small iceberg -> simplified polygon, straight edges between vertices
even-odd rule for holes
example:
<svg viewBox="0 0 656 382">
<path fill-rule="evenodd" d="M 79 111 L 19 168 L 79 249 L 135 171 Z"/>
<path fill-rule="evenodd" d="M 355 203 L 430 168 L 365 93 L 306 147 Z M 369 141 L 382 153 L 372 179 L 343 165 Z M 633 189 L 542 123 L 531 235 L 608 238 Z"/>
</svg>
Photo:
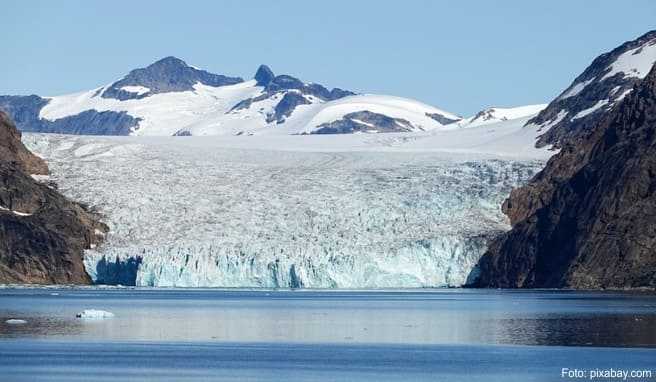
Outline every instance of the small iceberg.
<svg viewBox="0 0 656 382">
<path fill-rule="evenodd" d="M 77 319 L 78 318 L 87 319 L 100 319 L 113 318 L 115 315 L 112 313 L 107 311 L 92 309 L 86 309 L 81 312 L 76 314 Z"/>
<path fill-rule="evenodd" d="M 13 325 L 22 325 L 27 324 L 27 321 L 22 319 L 9 319 L 5 321 L 6 324 Z"/>
</svg>

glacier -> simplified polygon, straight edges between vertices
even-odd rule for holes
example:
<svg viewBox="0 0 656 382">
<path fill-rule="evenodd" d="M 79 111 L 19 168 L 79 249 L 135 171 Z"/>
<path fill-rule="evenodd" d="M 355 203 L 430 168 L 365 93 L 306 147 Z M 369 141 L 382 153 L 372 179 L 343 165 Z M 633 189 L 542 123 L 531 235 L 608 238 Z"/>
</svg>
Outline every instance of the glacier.
<svg viewBox="0 0 656 382">
<path fill-rule="evenodd" d="M 48 161 L 52 180 L 65 195 L 84 202 L 101 212 L 110 228 L 105 244 L 85 252 L 84 262 L 87 271 L 96 283 L 163 287 L 376 288 L 461 286 L 476 277 L 476 266 L 490 236 L 510 227 L 499 207 L 512 188 L 524 183 L 538 171 L 553 152 L 518 150 L 512 148 L 521 137 L 531 148 L 534 138 L 521 129 L 525 119 L 510 123 L 493 124 L 478 128 L 431 133 L 356 134 L 347 136 L 225 137 L 101 137 L 42 134 L 23 134 L 25 144 Z M 505 141 L 513 143 L 499 152 Z M 448 142 L 459 142 L 455 148 Z"/>
</svg>

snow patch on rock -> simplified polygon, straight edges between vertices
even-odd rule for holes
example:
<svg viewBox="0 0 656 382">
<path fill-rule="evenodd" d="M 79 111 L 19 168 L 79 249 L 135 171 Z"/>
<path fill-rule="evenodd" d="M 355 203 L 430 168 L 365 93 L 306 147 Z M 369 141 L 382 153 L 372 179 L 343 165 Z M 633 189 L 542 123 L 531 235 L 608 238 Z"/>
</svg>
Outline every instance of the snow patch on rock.
<svg viewBox="0 0 656 382">
<path fill-rule="evenodd" d="M 150 92 L 150 89 L 146 87 L 140 86 L 124 86 L 120 88 L 120 89 L 127 92 L 134 93 L 138 95 L 146 94 L 146 93 Z"/>
<path fill-rule="evenodd" d="M 576 83 L 569 88 L 563 95 L 558 98 L 563 99 L 575 96 L 579 94 L 586 86 L 593 82 L 596 78 L 597 77 L 593 77 L 593 78 L 583 81 Z M 547 106 L 546 104 L 545 107 Z"/>
<path fill-rule="evenodd" d="M 642 79 L 647 75 L 656 61 L 656 41 L 650 41 L 639 47 L 627 51 L 620 55 L 611 66 L 608 67 L 609 71 L 602 78 L 602 80 L 613 76 L 619 73 L 623 73 L 624 77 L 636 77 Z"/>
<path fill-rule="evenodd" d="M 572 116 L 572 120 L 582 118 L 593 113 L 598 111 L 603 107 L 609 104 L 609 100 L 607 99 L 603 99 L 605 100 L 600 100 L 595 104 L 591 107 L 583 110 L 579 112 L 573 117 Z M 624 96 L 623 94 L 622 97 Z"/>
</svg>

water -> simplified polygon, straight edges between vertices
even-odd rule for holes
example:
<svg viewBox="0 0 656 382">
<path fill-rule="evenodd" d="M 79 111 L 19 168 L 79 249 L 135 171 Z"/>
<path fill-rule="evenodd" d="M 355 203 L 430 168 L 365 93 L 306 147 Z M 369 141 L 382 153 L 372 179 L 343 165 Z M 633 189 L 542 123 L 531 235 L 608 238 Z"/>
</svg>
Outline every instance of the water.
<svg viewBox="0 0 656 382">
<path fill-rule="evenodd" d="M 309 381 L 398 381 L 477 380 L 492 381 L 561 380 L 561 368 L 641 370 L 653 370 L 651 378 L 630 379 L 636 381 L 656 381 L 656 296 L 652 294 L 597 292 L 463 290 L 459 289 L 394 291 L 274 291 L 257 290 L 49 288 L 43 289 L 0 289 L 0 381 L 170 380 Z M 75 319 L 76 312 L 91 308 L 114 312 L 116 318 L 95 321 Z M 9 325 L 4 322 L 11 317 L 28 321 L 23 325 Z"/>
</svg>

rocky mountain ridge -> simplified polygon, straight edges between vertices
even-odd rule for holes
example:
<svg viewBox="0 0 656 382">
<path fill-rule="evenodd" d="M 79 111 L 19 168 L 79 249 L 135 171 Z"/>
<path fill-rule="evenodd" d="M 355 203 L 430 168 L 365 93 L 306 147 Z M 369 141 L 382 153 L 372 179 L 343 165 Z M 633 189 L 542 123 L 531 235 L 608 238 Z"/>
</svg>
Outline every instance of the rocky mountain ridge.
<svg viewBox="0 0 656 382">
<path fill-rule="evenodd" d="M 54 97 L 26 96 L 0 96 L 0 108 L 10 114 L 21 131 L 92 135 L 173 135 L 178 136 L 207 135 L 300 134 L 314 134 L 321 124 L 335 122 L 350 113 L 366 112 L 378 114 L 390 119 L 407 120 L 410 131 L 425 131 L 461 120 L 457 116 L 415 101 L 393 97 L 358 95 L 354 92 L 337 88 L 329 89 L 320 84 L 306 82 L 286 74 L 276 75 L 267 65 L 261 65 L 256 72 L 253 80 L 245 81 L 241 78 L 215 74 L 196 68 L 175 57 L 166 57 L 146 67 L 133 70 L 114 83 L 84 92 Z M 406 126 L 387 125 L 371 131 L 384 132 L 408 131 Z M 358 129 L 325 129 L 320 132 L 347 133 Z M 332 108 L 328 118 L 317 118 L 325 108 Z M 373 124 L 384 119 L 373 118 L 366 123 Z"/>
<path fill-rule="evenodd" d="M 487 287 L 562 288 L 596 288 L 656 287 L 656 145 L 656 65 L 644 80 L 634 86 L 622 102 L 574 138 L 570 138 L 559 153 L 550 159 L 546 167 L 527 185 L 513 191 L 504 205 L 504 212 L 510 217 L 513 229 L 492 241 L 488 251 L 480 261 L 481 274 L 477 286 Z"/>
<path fill-rule="evenodd" d="M 612 107 L 620 103 L 647 74 L 656 60 L 656 31 L 650 31 L 634 40 L 626 42 L 618 47 L 597 57 L 566 89 L 535 117 L 528 121 L 527 127 L 538 129 L 542 134 L 537 143 L 537 147 L 550 146 L 560 147 L 568 141 L 584 135 L 598 123 Z"/>
</svg>

